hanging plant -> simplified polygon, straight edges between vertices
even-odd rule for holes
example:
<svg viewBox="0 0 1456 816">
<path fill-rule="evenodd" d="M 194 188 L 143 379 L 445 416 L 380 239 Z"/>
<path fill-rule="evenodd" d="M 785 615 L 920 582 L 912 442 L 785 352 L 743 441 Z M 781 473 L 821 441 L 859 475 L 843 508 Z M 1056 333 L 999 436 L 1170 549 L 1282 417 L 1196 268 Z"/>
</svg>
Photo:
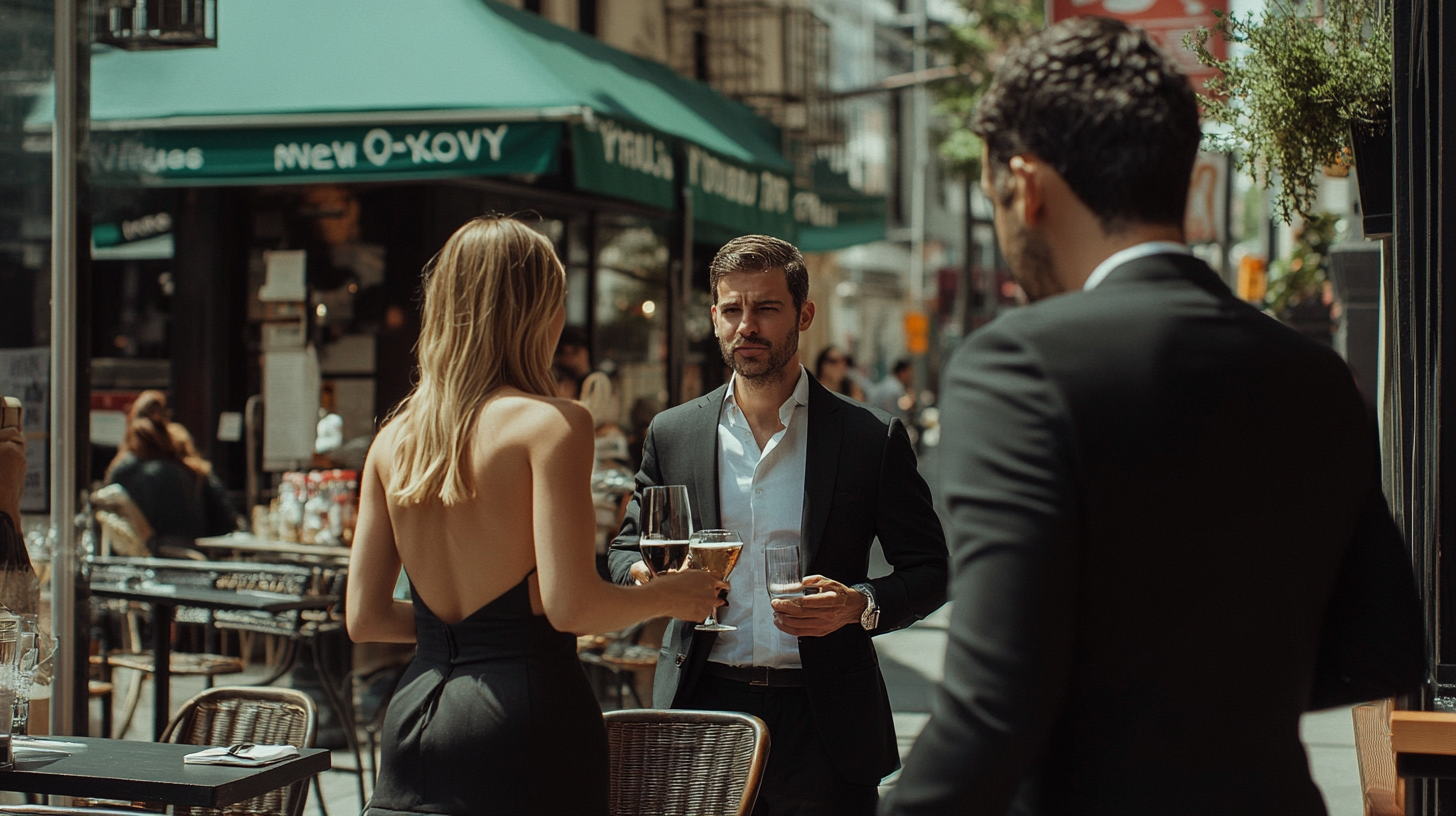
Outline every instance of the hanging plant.
<svg viewBox="0 0 1456 816">
<path fill-rule="evenodd" d="M 1280 219 L 1289 224 L 1295 215 L 1312 216 L 1317 194 L 1317 175 L 1323 168 L 1349 163 L 1352 126 L 1380 128 L 1388 120 L 1391 100 L 1393 55 L 1392 20 L 1382 0 L 1325 0 L 1322 15 L 1315 2 L 1296 3 L 1291 0 L 1272 0 L 1259 19 L 1215 12 L 1218 21 L 1213 31 L 1198 28 L 1183 40 L 1204 65 L 1217 68 L 1222 74 L 1210 81 L 1200 99 L 1207 119 L 1226 125 L 1227 131 L 1206 137 L 1210 148 L 1235 154 L 1237 167 L 1269 189 L 1275 176 L 1281 180 L 1275 201 Z M 1217 59 L 1206 45 L 1215 34 L 1244 49 L 1225 60 Z"/>
</svg>

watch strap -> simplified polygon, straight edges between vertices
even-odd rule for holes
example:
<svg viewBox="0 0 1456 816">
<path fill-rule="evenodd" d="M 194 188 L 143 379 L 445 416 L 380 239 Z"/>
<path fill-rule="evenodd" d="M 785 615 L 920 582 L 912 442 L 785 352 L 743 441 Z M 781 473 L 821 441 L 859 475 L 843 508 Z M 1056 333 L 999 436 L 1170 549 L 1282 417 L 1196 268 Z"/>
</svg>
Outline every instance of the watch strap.
<svg viewBox="0 0 1456 816">
<path fill-rule="evenodd" d="M 860 620 L 861 626 L 867 630 L 873 630 L 878 626 L 879 611 L 873 587 L 867 583 L 860 583 L 850 587 L 866 597 L 866 606 L 861 615 Z"/>
</svg>

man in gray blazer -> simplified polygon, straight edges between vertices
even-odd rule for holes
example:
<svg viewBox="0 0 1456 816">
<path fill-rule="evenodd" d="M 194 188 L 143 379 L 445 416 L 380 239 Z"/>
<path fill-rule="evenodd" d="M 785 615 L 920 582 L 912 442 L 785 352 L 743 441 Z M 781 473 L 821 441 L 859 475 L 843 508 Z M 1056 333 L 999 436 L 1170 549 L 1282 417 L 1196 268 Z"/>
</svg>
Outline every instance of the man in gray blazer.
<svg viewBox="0 0 1456 816">
<path fill-rule="evenodd" d="M 1103 18 L 1078 18 L 1051 27 L 1008 55 L 978 109 L 976 127 L 985 139 L 982 186 L 994 204 L 997 237 L 1031 305 L 1005 314 L 967 339 L 946 368 L 942 393 L 941 477 L 953 565 L 953 608 L 943 688 L 884 810 L 892 814 L 1323 814 L 1298 733 L 1304 711 L 1414 690 L 1423 677 L 1422 621 L 1409 562 L 1381 492 L 1376 440 L 1350 373 L 1341 358 L 1239 300 L 1183 242 L 1183 210 L 1201 133 L 1195 99 L 1186 80 L 1140 30 Z"/>
<path fill-rule="evenodd" d="M 735 371 L 728 385 L 656 416 L 646 436 L 636 493 L 608 559 L 613 578 L 622 584 L 650 580 L 639 553 L 639 505 L 644 487 L 681 483 L 689 488 L 694 529 L 729 528 L 739 533 L 745 545 L 718 620 L 738 628 L 730 632 L 697 632 L 693 624 L 673 620 L 666 633 L 655 680 L 655 706 L 747 712 L 766 720 L 773 742 L 755 816 L 847 816 L 874 813 L 879 781 L 898 767 L 897 745 L 889 705 L 871 637 L 909 625 L 942 605 L 948 571 L 943 534 L 904 428 L 897 419 L 821 387 L 799 364 L 798 339 L 814 317 L 804 262 L 796 247 L 768 236 L 744 236 L 725 245 L 711 263 L 712 317 L 724 360 Z M 798 543 L 812 595 L 770 602 L 765 585 L 765 546 L 772 543 Z M 884 577 L 868 578 L 870 546 L 877 536 L 893 571 Z"/>
</svg>

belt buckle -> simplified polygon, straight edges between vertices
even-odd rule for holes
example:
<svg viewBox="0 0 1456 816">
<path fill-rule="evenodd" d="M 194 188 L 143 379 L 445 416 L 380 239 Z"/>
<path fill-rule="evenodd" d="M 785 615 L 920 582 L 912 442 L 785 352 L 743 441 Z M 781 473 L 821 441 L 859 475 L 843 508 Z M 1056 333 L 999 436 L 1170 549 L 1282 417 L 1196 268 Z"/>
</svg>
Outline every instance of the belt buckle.
<svg viewBox="0 0 1456 816">
<path fill-rule="evenodd" d="M 749 685 L 766 687 L 770 685 L 769 676 L 771 671 L 768 667 L 756 666 L 751 666 L 749 673 Z"/>
</svg>

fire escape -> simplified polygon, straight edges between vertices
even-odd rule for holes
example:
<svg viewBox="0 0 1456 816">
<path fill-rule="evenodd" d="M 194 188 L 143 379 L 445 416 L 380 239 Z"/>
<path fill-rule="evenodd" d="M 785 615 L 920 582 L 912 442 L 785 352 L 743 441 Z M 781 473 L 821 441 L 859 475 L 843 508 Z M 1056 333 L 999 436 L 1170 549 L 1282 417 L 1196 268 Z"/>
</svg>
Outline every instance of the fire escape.
<svg viewBox="0 0 1456 816">
<path fill-rule="evenodd" d="M 795 163 L 797 183 L 808 185 L 817 148 L 843 144 L 844 133 L 838 100 L 830 93 L 830 27 L 800 0 L 670 0 L 668 7 L 668 37 L 672 68 L 682 75 L 704 81 L 728 97 L 747 104 L 782 130 L 784 154 Z"/>
</svg>

